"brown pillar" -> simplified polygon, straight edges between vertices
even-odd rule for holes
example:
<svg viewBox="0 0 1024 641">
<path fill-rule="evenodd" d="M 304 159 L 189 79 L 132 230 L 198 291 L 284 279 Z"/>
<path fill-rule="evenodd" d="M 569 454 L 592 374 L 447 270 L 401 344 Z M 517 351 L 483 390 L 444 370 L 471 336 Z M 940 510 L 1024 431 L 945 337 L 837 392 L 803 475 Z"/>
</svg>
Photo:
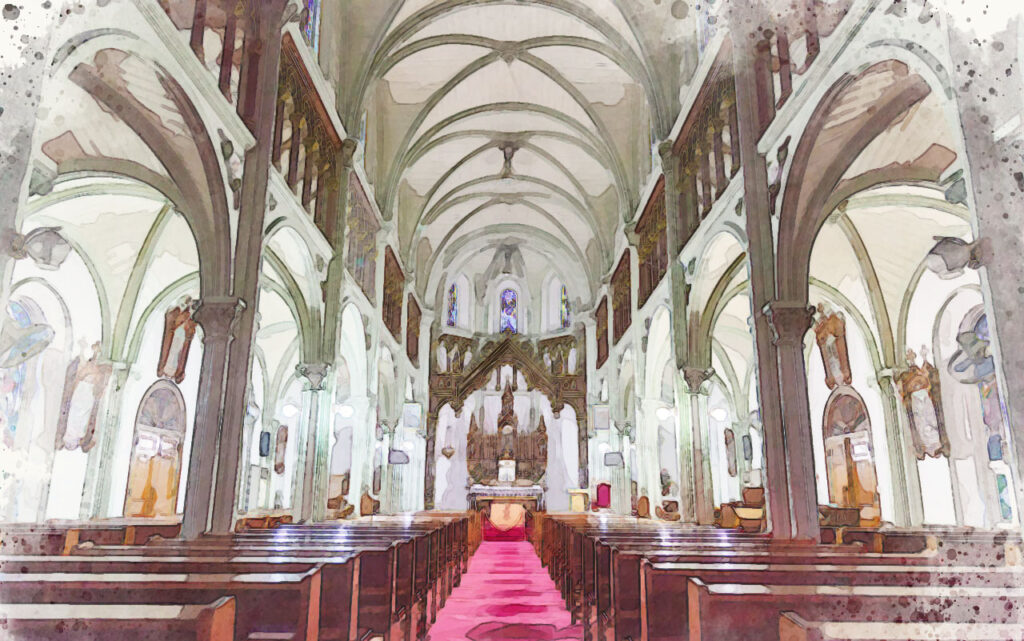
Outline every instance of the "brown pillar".
<svg viewBox="0 0 1024 641">
<path fill-rule="evenodd" d="M 802 302 L 793 303 L 773 300 L 763 310 L 774 334 L 773 341 L 777 349 L 777 374 L 780 388 L 782 412 L 783 440 L 789 477 L 788 490 L 792 522 L 791 538 L 803 540 L 818 540 L 820 535 L 813 456 L 813 446 L 807 389 L 804 338 L 812 324 L 815 310 Z"/>
<path fill-rule="evenodd" d="M 203 298 L 193 317 L 203 330 L 203 353 L 187 483 L 181 535 L 186 539 L 196 539 L 206 531 L 211 507 L 218 438 L 220 432 L 229 346 L 232 341 L 232 330 L 243 306 L 242 302 L 235 297 Z"/>
<path fill-rule="evenodd" d="M 224 418 L 218 457 L 216 492 L 214 499 L 212 530 L 215 534 L 231 532 L 234 520 L 238 470 L 242 443 L 242 430 L 248 398 L 246 392 L 250 378 L 251 350 L 255 327 L 267 192 L 273 144 L 281 45 L 281 22 L 286 0 L 249 0 L 249 14 L 256 14 L 247 36 L 243 55 L 256 63 L 253 109 L 252 118 L 255 143 L 246 153 L 243 173 L 233 275 L 234 294 L 245 304 L 239 319 L 235 342 L 231 343 L 230 360 L 232 373 L 225 392 L 223 410 Z"/>
<path fill-rule="evenodd" d="M 764 432 L 766 498 L 771 530 L 776 538 L 790 538 L 793 534 L 789 498 L 789 472 L 787 468 L 784 432 L 782 428 L 781 400 L 777 372 L 777 356 L 772 332 L 762 311 L 765 305 L 775 297 L 775 252 L 765 159 L 758 151 L 757 145 L 760 138 L 758 80 L 755 67 L 757 56 L 755 49 L 757 32 L 752 14 L 742 11 L 734 31 L 734 79 L 736 91 L 736 132 L 733 136 L 734 154 L 739 154 L 743 176 L 751 297 L 755 320 L 754 331 L 758 381 L 758 401 Z"/>
</svg>

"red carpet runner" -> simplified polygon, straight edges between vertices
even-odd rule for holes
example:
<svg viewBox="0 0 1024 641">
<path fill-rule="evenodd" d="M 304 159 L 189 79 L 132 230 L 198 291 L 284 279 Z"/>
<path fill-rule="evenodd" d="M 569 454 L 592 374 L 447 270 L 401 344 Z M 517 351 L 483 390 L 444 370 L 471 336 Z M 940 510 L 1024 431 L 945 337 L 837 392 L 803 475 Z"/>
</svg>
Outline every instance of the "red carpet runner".
<svg viewBox="0 0 1024 641">
<path fill-rule="evenodd" d="M 428 635 L 428 641 L 556 641 L 582 639 L 582 627 L 572 624 L 559 592 L 528 542 L 510 542 L 484 541 L 470 561 L 469 569 L 440 612 Z"/>
</svg>

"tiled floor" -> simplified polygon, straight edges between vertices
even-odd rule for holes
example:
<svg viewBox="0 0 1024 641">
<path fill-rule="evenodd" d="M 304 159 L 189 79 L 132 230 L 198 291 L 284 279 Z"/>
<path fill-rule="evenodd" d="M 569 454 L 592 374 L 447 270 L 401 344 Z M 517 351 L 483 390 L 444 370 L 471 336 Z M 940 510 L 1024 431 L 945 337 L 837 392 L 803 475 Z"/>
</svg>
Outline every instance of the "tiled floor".
<svg viewBox="0 0 1024 641">
<path fill-rule="evenodd" d="M 484 541 L 471 559 L 468 571 L 447 601 L 429 632 L 428 641 L 555 641 L 583 639 L 581 625 L 571 625 L 571 618 L 556 587 L 541 564 L 529 542 Z"/>
</svg>

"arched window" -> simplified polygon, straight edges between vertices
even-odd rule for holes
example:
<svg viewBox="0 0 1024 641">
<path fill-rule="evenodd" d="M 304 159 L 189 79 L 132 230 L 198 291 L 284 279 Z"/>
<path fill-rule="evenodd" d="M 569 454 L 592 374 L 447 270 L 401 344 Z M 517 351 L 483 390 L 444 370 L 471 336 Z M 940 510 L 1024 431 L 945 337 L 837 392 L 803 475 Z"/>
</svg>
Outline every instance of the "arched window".
<svg viewBox="0 0 1024 641">
<path fill-rule="evenodd" d="M 570 305 L 566 285 L 562 285 L 560 289 L 560 324 L 561 328 L 565 329 L 570 327 Z"/>
<path fill-rule="evenodd" d="M 305 0 L 305 17 L 302 29 L 305 38 L 314 51 L 318 51 L 321 4 L 321 0 Z"/>
<path fill-rule="evenodd" d="M 503 332 L 518 333 L 518 297 L 516 291 L 512 289 L 506 289 L 501 293 L 500 304 L 500 322 L 499 331 Z"/>
<path fill-rule="evenodd" d="M 456 283 L 452 283 L 449 289 L 448 293 L 447 310 L 446 323 L 448 327 L 456 327 L 459 321 L 458 314 L 458 287 Z"/>
</svg>

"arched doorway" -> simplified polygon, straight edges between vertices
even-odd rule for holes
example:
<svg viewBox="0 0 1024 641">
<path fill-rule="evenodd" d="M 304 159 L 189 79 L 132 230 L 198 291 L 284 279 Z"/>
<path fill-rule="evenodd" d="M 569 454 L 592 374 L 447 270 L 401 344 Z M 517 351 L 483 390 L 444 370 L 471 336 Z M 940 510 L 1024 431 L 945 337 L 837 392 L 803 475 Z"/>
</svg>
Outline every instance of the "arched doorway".
<svg viewBox="0 0 1024 641">
<path fill-rule="evenodd" d="M 823 421 L 823 434 L 830 503 L 840 508 L 860 508 L 861 522 L 877 525 L 880 520 L 880 504 L 874 456 L 871 440 L 870 418 L 864 402 L 854 389 L 846 386 L 835 388 L 826 404 Z"/>
<path fill-rule="evenodd" d="M 124 510 L 125 517 L 172 517 L 176 511 L 183 444 L 186 427 L 186 410 L 184 398 L 176 385 L 168 380 L 160 380 L 153 384 L 144 395 L 137 414 Z"/>
</svg>

